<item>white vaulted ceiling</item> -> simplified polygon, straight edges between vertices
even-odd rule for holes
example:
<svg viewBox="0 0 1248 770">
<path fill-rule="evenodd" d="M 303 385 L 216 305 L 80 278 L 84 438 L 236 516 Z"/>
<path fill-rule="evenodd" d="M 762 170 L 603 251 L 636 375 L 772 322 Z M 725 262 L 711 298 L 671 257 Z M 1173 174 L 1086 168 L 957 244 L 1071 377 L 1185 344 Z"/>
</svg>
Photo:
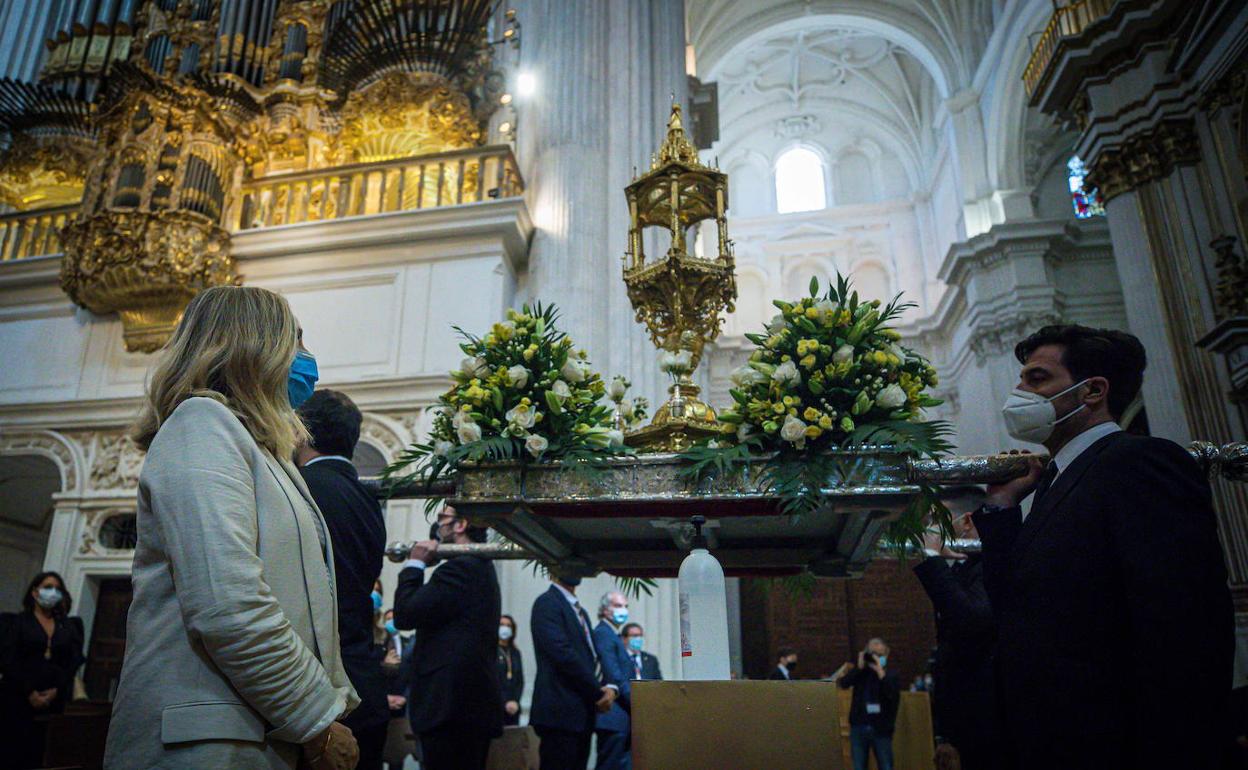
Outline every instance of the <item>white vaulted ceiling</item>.
<svg viewBox="0 0 1248 770">
<path fill-rule="evenodd" d="M 933 153 L 932 115 L 938 100 L 936 83 L 922 64 L 907 49 L 884 37 L 853 29 L 808 24 L 798 28 L 782 28 L 742 42 L 707 76 L 719 83 L 721 143 L 717 148 L 729 164 L 743 151 L 773 155 L 784 145 L 799 141 L 816 144 L 832 162 L 847 149 L 857 149 L 869 156 L 889 155 L 898 159 L 906 173 L 905 187 L 912 190 L 924 184 L 925 159 Z"/>
</svg>

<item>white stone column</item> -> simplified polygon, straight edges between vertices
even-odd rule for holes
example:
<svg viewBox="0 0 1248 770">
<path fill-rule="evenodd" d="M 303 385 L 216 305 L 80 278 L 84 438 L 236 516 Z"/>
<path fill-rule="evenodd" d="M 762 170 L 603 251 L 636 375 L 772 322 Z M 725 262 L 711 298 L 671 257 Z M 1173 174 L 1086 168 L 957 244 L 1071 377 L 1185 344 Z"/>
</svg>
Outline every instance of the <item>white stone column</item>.
<svg viewBox="0 0 1248 770">
<path fill-rule="evenodd" d="M 634 169 L 644 170 L 662 139 L 673 93 L 682 104 L 685 100 L 683 3 L 678 0 L 582 1 L 530 0 L 518 6 L 526 32 L 521 67 L 537 76 L 538 93 L 518 106 L 518 151 L 528 187 L 536 229 L 529 257 L 528 297 L 558 304 L 563 312 L 563 326 L 590 355 L 595 367 L 606 376 L 624 374 L 634 381 L 636 393 L 655 401 L 661 390 L 654 349 L 635 320 L 621 279 L 629 218 L 622 189 L 632 180 Z"/>
</svg>

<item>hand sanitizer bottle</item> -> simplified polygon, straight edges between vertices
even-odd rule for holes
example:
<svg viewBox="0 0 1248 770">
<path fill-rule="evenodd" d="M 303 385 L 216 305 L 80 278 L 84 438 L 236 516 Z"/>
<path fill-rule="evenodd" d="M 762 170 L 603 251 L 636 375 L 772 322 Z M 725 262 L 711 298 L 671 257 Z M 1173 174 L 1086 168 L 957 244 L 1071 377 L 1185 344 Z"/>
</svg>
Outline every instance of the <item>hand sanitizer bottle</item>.
<svg viewBox="0 0 1248 770">
<path fill-rule="evenodd" d="M 724 573 L 720 564 L 708 551 L 706 539 L 700 530 L 707 520 L 698 514 L 691 519 L 695 532 L 690 553 L 681 564 L 678 576 L 682 674 L 683 680 L 729 680 L 730 676 L 727 609 Z"/>
</svg>

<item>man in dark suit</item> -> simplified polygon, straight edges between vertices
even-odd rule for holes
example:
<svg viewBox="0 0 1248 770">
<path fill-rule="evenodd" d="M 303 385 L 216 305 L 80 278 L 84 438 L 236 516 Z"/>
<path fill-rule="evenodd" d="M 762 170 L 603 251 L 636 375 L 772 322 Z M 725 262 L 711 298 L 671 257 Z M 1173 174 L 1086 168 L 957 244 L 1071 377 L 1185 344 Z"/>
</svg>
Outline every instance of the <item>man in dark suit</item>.
<svg viewBox="0 0 1248 770">
<path fill-rule="evenodd" d="M 409 698 L 409 713 L 414 733 L 420 737 L 423 767 L 430 770 L 484 768 L 492 738 L 502 735 L 503 711 L 495 661 L 498 620 L 501 612 L 500 590 L 492 562 L 472 555 L 447 559 L 426 582 L 426 570 L 436 555 L 439 541 L 461 545 L 485 540 L 487 530 L 473 526 L 446 505 L 437 516 L 437 539 L 416 542 L 400 576 L 395 596 L 395 623 L 398 628 L 417 630 L 414 658 L 416 667 Z"/>
<path fill-rule="evenodd" d="M 628 650 L 628 654 L 633 667 L 632 680 L 663 680 L 657 657 L 644 650 L 644 629 L 639 623 L 631 622 L 624 625 L 621 632 L 622 637 Z"/>
<path fill-rule="evenodd" d="M 299 408 L 299 414 L 310 434 L 310 441 L 298 450 L 296 460 L 305 483 L 323 515 L 333 547 L 341 654 L 345 671 L 361 700 L 360 706 L 341 720 L 355 735 L 360 749 L 359 770 L 381 770 L 389 716 L 386 682 L 381 668 L 382 650 L 374 643 L 372 587 L 381 570 L 386 536 L 383 515 L 376 498 L 361 486 L 356 468 L 351 461 L 360 433 L 362 414 L 349 397 L 337 391 L 322 389 L 312 394 Z"/>
<path fill-rule="evenodd" d="M 777 666 L 770 673 L 767 678 L 769 680 L 780 680 L 787 681 L 793 679 L 793 674 L 798 662 L 798 655 L 793 647 L 783 646 L 778 649 L 777 656 Z"/>
<path fill-rule="evenodd" d="M 540 737 L 539 751 L 542 770 L 586 770 L 597 714 L 609 711 L 618 694 L 618 686 L 603 681 L 592 636 L 589 616 L 576 598 L 575 590 L 580 581 L 579 576 L 554 576 L 551 588 L 535 600 L 531 616 L 531 631 L 537 665 L 529 722 Z"/>
<path fill-rule="evenodd" d="M 1052 459 L 1046 466 L 1035 460 L 1026 476 L 988 489 L 987 503 L 973 516 L 984 545 L 985 582 L 997 620 L 999 681 L 1006 738 L 1019 768 L 1209 768 L 1216 762 L 1217 732 L 1230 683 L 1233 642 L 1232 609 L 1208 482 L 1190 455 L 1172 441 L 1124 433 L 1115 424 L 1140 390 L 1146 355 L 1137 338 L 1120 332 L 1075 326 L 1050 326 L 1021 342 L 1014 351 L 1023 367 L 1020 382 L 1002 411 L 1012 437 L 1045 445 Z M 1030 513 L 1024 515 L 1018 503 L 1034 492 Z"/>
<path fill-rule="evenodd" d="M 610 710 L 597 716 L 595 731 L 597 739 L 597 755 L 595 767 L 605 770 L 629 770 L 632 764 L 629 752 L 630 730 L 630 716 L 626 709 L 630 707 L 630 686 L 632 665 L 623 642 L 619 635 L 619 628 L 628 620 L 628 600 L 620 591 L 610 591 L 601 598 L 599 606 L 599 621 L 593 631 L 593 640 L 605 680 L 617 686 L 619 696 Z"/>
<path fill-rule="evenodd" d="M 993 651 L 995 643 L 995 629 L 992 610 L 984 584 L 981 554 L 961 554 L 949 549 L 937 530 L 924 537 L 925 558 L 913 568 L 935 609 L 938 646 L 935 654 L 934 673 L 933 716 L 937 739 L 937 757 L 958 758 L 962 770 L 997 769 L 1000 751 L 995 742 L 1001 729 L 997 717 Z M 969 514 L 982 504 L 985 492 L 977 486 L 944 490 L 942 500 L 954 516 L 954 532 L 960 538 L 979 539 Z"/>
</svg>

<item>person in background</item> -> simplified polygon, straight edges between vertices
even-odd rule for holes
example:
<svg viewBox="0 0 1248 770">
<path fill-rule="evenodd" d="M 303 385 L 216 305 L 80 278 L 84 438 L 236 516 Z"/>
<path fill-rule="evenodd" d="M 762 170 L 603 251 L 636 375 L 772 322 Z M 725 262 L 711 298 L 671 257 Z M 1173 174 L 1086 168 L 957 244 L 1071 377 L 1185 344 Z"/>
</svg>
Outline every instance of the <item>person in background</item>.
<svg viewBox="0 0 1248 770">
<path fill-rule="evenodd" d="M 1141 391 L 1147 353 L 1138 339 L 1121 331 L 1066 325 L 1045 327 L 1017 344 L 1014 353 L 1021 367 L 1019 381 L 1001 409 L 1007 429 L 1016 440 L 1042 444 L 1051 458 L 1046 465 L 1032 457 L 1027 474 L 987 489 L 986 503 L 972 516 L 983 543 L 984 578 L 997 628 L 996 657 L 1004 740 L 1021 770 L 1125 768 L 1204 768 L 1217 765 L 1220 743 L 1209 736 L 1222 727 L 1233 670 L 1234 616 L 1208 476 L 1184 447 L 1163 438 L 1127 434 L 1117 424 Z M 1019 505 L 1029 494 L 1033 498 L 1026 516 Z"/>
<path fill-rule="evenodd" d="M 777 653 L 777 667 L 773 669 L 767 678 L 770 680 L 789 680 L 793 679 L 793 674 L 798 662 L 798 655 L 794 648 L 787 646 L 781 646 Z"/>
<path fill-rule="evenodd" d="M 589 617 L 575 596 L 576 587 L 582 582 L 579 576 L 552 574 L 552 587 L 535 600 L 531 615 L 532 636 L 537 662 L 537 669 L 529 721 L 539 736 L 540 767 L 544 770 L 585 770 L 588 762 L 595 724 L 595 714 L 608 712 L 619 691 L 614 683 L 604 682 L 598 670 L 598 657 L 593 641 Z"/>
<path fill-rule="evenodd" d="M 387 659 L 391 659 L 391 654 L 397 648 L 398 663 L 392 667 L 388 665 L 382 667 L 387 679 L 387 699 L 390 712 L 390 721 L 384 755 L 388 770 L 402 770 L 408 756 L 420 759 L 419 746 L 407 715 L 407 705 L 415 668 L 414 650 L 416 637 L 410 634 L 406 639 L 402 633 L 395 633 L 388 644 Z M 392 609 L 388 614 L 393 617 Z"/>
<path fill-rule="evenodd" d="M 384 517 L 375 496 L 365 489 L 351 460 L 360 436 L 363 415 L 351 399 L 341 392 L 325 389 L 315 391 L 297 410 L 310 436 L 295 454 L 301 475 L 324 518 L 333 546 L 339 633 L 343 665 L 362 703 L 341 721 L 350 728 L 359 745 L 358 770 L 381 770 L 389 713 L 386 698 L 386 682 L 381 667 L 383 652 L 370 631 L 377 602 L 369 589 L 376 586 L 381 571 L 386 537 Z"/>
<path fill-rule="evenodd" d="M 384 615 L 383 611 L 384 591 L 382 581 L 378 578 L 374 582 L 370 596 L 373 603 L 373 613 L 370 624 L 375 644 L 380 645 L 385 644 L 386 634 L 384 627 Z"/>
<path fill-rule="evenodd" d="M 933 718 L 937 740 L 936 765 L 949 768 L 956 759 L 963 770 L 997 769 L 1002 748 L 996 741 L 1001 729 L 998 717 L 993 649 L 996 641 L 994 618 L 985 585 L 982 559 L 980 554 L 962 554 L 951 550 L 944 542 L 939 531 L 928 531 L 924 543 L 925 558 L 913 568 L 935 610 L 938 642 L 934 670 Z M 979 536 L 969 515 L 983 503 L 983 489 L 972 486 L 944 490 L 942 500 L 954 517 L 954 533 L 958 538 L 976 540 Z"/>
<path fill-rule="evenodd" d="M 622 627 L 621 635 L 628 649 L 628 654 L 633 665 L 633 680 L 663 680 L 657 657 L 644 650 L 644 628 L 636 622 L 629 622 Z"/>
<path fill-rule="evenodd" d="M 504 710 L 504 726 L 517 726 L 520 722 L 521 708 L 520 703 L 524 688 L 524 675 L 521 655 L 515 645 L 516 623 L 513 617 L 505 614 L 500 616 L 498 632 L 498 647 L 497 651 L 498 675 Z"/>
<path fill-rule="evenodd" d="M 604 770 L 628 770 L 631 766 L 629 747 L 631 726 L 629 713 L 631 692 L 632 667 L 628 652 L 620 636 L 620 629 L 629 617 L 628 600 L 620 591 L 609 591 L 601 597 L 599 607 L 599 621 L 593 631 L 594 644 L 606 681 L 615 684 L 618 689 L 618 697 L 610 710 L 597 716 L 595 727 L 597 750 L 595 767 Z"/>
<path fill-rule="evenodd" d="M 59 573 L 42 571 L 34 577 L 22 597 L 22 612 L 0 614 L 0 705 L 3 715 L 0 733 L 5 739 L 1 751 L 14 768 L 43 767 L 46 722 L 35 717 L 62 713 L 66 704 L 72 699 L 75 674 L 84 661 L 84 630 L 81 618 L 70 616 L 72 600 Z"/>
<path fill-rule="evenodd" d="M 426 581 L 427 568 L 436 557 L 439 541 L 461 545 L 486 541 L 488 531 L 459 516 L 452 506 L 444 506 L 437 516 L 435 539 L 416 542 L 400 575 L 394 603 L 396 627 L 416 630 L 415 669 L 408 709 L 414 733 L 420 737 L 423 770 L 481 770 L 485 767 L 491 739 L 502 735 L 503 709 L 495 663 L 501 599 L 494 563 L 471 554 L 446 559 Z"/>
<path fill-rule="evenodd" d="M 190 302 L 152 372 L 143 410 L 131 434 L 146 454 L 138 485 L 137 540 L 132 567 L 133 601 L 129 609 L 125 657 L 108 732 L 104 768 L 295 768 L 298 763 L 319 770 L 354 768 L 359 753 L 350 729 L 338 721 L 359 703 L 341 662 L 336 614 L 333 545 L 320 512 L 290 459 L 308 432 L 294 411 L 311 394 L 317 377 L 315 358 L 303 347 L 298 323 L 283 296 L 257 287 L 220 286 L 201 291 Z"/>
<path fill-rule="evenodd" d="M 839 686 L 844 689 L 853 688 L 850 714 L 852 759 L 855 770 L 868 770 L 869 754 L 873 752 L 879 770 L 893 770 L 892 740 L 900 697 L 900 684 L 896 675 L 887 670 L 888 646 L 881 638 L 873 638 L 858 655 L 857 666 L 839 678 Z"/>
<path fill-rule="evenodd" d="M 383 612 L 383 629 L 386 635 L 384 646 L 384 655 L 382 661 L 382 670 L 394 673 L 402 662 L 403 648 L 403 641 L 394 621 L 394 611 L 391 607 Z"/>
</svg>

